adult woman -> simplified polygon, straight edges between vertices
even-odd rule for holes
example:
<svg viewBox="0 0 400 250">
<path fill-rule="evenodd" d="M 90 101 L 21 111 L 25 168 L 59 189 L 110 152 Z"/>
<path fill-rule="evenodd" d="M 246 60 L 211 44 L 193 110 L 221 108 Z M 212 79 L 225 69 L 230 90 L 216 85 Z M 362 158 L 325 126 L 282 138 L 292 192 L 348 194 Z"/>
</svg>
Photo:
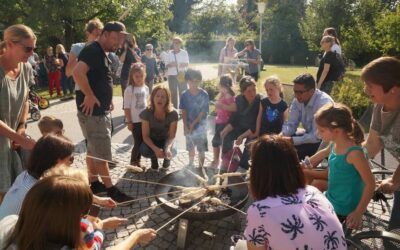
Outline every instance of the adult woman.
<svg viewBox="0 0 400 250">
<path fill-rule="evenodd" d="M 125 89 L 127 86 L 130 68 L 133 63 L 140 62 L 141 60 L 140 56 L 141 52 L 137 45 L 135 37 L 132 35 L 125 40 L 123 47 L 123 49 L 118 52 L 120 62 L 123 63 L 121 71 L 121 85 L 122 93 L 124 93 Z"/>
<path fill-rule="evenodd" d="M 332 206 L 322 193 L 312 186 L 305 186 L 304 178 L 295 149 L 291 143 L 276 135 L 263 135 L 252 144 L 251 156 L 252 164 L 250 171 L 250 191 L 255 201 L 249 208 L 247 212 L 247 224 L 244 234 L 249 250 L 260 249 L 347 249 L 342 227 L 333 210 Z"/>
<path fill-rule="evenodd" d="M 331 48 L 331 51 L 334 52 L 338 53 L 340 56 L 342 53 L 342 52 L 339 39 L 337 37 L 337 33 L 335 29 L 336 28 L 330 27 L 328 28 L 326 28 L 323 33 L 323 36 L 329 36 L 327 35 L 334 37 L 334 43 Z"/>
<path fill-rule="evenodd" d="M 146 77 L 145 82 L 148 87 L 150 92 L 152 91 L 153 86 L 155 78 L 158 74 L 157 63 L 155 54 L 153 52 L 153 45 L 151 44 L 146 44 L 146 49 L 141 59 L 142 63 L 146 65 Z"/>
<path fill-rule="evenodd" d="M 97 40 L 101 33 L 103 28 L 103 24 L 98 18 L 94 18 L 87 23 L 85 27 L 86 41 L 87 42 L 84 42 L 72 44 L 71 49 L 69 54 L 69 58 L 68 63 L 66 67 L 65 72 L 68 77 L 72 76 L 73 70 L 76 66 L 78 57 L 81 51 L 85 46 L 88 43 Z M 77 84 L 74 89 L 79 89 Z"/>
<path fill-rule="evenodd" d="M 260 103 L 261 97 L 256 91 L 256 82 L 251 76 L 244 76 L 240 82 L 240 92 L 242 93 L 235 98 L 236 110 L 230 117 L 229 122 L 221 132 L 221 138 L 223 138 L 222 153 L 223 154 L 227 153 L 232 147 L 235 139 L 238 146 L 246 139 L 246 144 L 255 138 L 259 135 L 260 127 L 261 112 Z M 244 152 L 240 160 L 240 166 L 245 169 L 248 169 L 248 146 L 246 145 Z"/>
<path fill-rule="evenodd" d="M 25 126 L 28 115 L 29 108 L 28 97 L 28 83 L 32 73 L 32 69 L 29 63 L 27 63 L 28 59 L 33 53 L 36 42 L 36 37 L 31 29 L 27 26 L 18 24 L 8 27 L 4 32 L 4 38 L 0 45 L 0 160 L 0 202 L 16 177 L 22 170 L 22 164 L 15 149 L 17 144 L 27 149 L 31 149 L 35 142 L 25 136 Z"/>
<path fill-rule="evenodd" d="M 234 37 L 229 37 L 227 38 L 225 47 L 221 49 L 219 57 L 219 63 L 221 64 L 218 69 L 218 76 L 225 75 L 223 74 L 231 73 L 233 67 L 229 65 L 225 65 L 227 64 L 231 64 L 233 59 L 235 58 L 235 54 L 239 51 L 235 48 L 235 42 L 236 42 Z"/>
<path fill-rule="evenodd" d="M 74 249 L 80 250 L 89 249 L 86 244 L 81 232 L 82 221 L 86 216 L 92 203 L 93 195 L 87 183 L 73 177 L 57 175 L 41 179 L 28 193 L 23 203 L 20 216 L 8 216 L 1 221 L 0 240 L 0 245 L 1 249 L 18 249 L 22 250 L 31 249 L 61 249 L 65 250 Z M 116 245 L 113 249 L 130 249 L 140 242 L 147 242 L 154 238 L 156 233 L 151 229 L 142 229 L 134 232 L 124 241 Z M 93 223 L 95 229 L 100 230 L 104 227 L 95 219 Z M 32 231 L 32 225 L 36 227 Z"/>
<path fill-rule="evenodd" d="M 332 52 L 331 49 L 334 42 L 334 37 L 330 36 L 324 36 L 321 40 L 321 47 L 325 52 L 323 58 L 321 59 L 317 74 L 317 88 L 326 93 L 330 95 L 333 85 L 333 81 L 339 80 L 342 76 L 341 68 L 340 63 L 340 56 L 335 53 L 337 52 Z"/>
<path fill-rule="evenodd" d="M 178 116 L 177 111 L 172 107 L 171 100 L 171 95 L 167 86 L 160 84 L 155 87 L 152 92 L 150 98 L 150 106 L 140 113 L 140 117 L 142 121 L 142 134 L 144 143 L 141 144 L 140 149 L 140 153 L 145 157 L 151 158 L 151 169 L 157 169 L 159 167 L 157 158 L 164 158 L 163 167 L 165 168 L 169 167 L 172 154 L 173 143 L 176 135 Z"/>
<path fill-rule="evenodd" d="M 66 76 L 66 67 L 68 63 L 68 55 L 65 51 L 65 47 L 61 44 L 57 44 L 56 49 L 56 55 L 59 60 L 60 60 L 61 66 L 61 86 L 63 90 L 63 94 L 65 99 L 67 96 L 68 90 L 71 97 L 73 95 L 74 87 L 73 89 L 72 79 Z"/>
<path fill-rule="evenodd" d="M 371 62 L 364 67 L 361 74 L 361 78 L 365 83 L 365 91 L 372 102 L 376 104 L 374 108 L 372 118 L 370 130 L 366 141 L 364 145 L 367 148 L 369 157 L 374 157 L 383 148 L 390 152 L 400 162 L 400 70 L 400 60 L 392 57 L 381 57 Z M 394 193 L 394 199 L 391 217 L 389 223 L 389 230 L 396 228 L 400 228 L 400 167 L 397 167 L 393 176 L 378 183 L 378 189 L 386 193 Z"/>
<path fill-rule="evenodd" d="M 12 214 L 19 214 L 21 206 L 26 194 L 29 190 L 39 179 L 45 171 L 57 165 L 62 164 L 70 165 L 73 158 L 71 158 L 74 150 L 74 144 L 68 139 L 62 136 L 58 136 L 50 134 L 39 139 L 32 151 L 26 171 L 22 172 L 17 178 L 5 196 L 3 202 L 0 207 L 0 219 Z"/>
<path fill-rule="evenodd" d="M 184 78 L 186 70 L 189 64 L 189 57 L 187 52 L 181 48 L 183 41 L 180 37 L 173 37 L 172 50 L 168 52 L 167 57 L 166 55 L 165 61 L 167 69 L 168 81 L 169 88 L 171 92 L 172 102 L 174 107 L 178 109 L 178 96 L 180 97 L 183 91 L 187 89 L 187 85 Z"/>
<path fill-rule="evenodd" d="M 54 54 L 53 49 L 50 45 L 46 50 L 46 54 L 44 58 L 46 71 L 47 71 L 48 78 L 48 82 L 49 94 L 51 98 L 53 94 L 53 88 L 55 87 L 57 92 L 57 96 L 61 96 L 60 79 L 61 81 L 61 71 L 60 71 L 62 64 L 62 60 L 58 59 Z"/>
</svg>

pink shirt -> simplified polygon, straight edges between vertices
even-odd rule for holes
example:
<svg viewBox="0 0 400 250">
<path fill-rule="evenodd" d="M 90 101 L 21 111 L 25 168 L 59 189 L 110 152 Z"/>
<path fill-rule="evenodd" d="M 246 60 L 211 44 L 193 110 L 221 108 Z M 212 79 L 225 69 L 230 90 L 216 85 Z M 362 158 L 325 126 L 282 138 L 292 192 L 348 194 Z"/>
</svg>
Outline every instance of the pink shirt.
<svg viewBox="0 0 400 250">
<path fill-rule="evenodd" d="M 215 121 L 216 124 L 224 124 L 228 123 L 230 116 L 232 112 L 227 111 L 221 108 L 217 108 L 216 111 L 217 111 L 217 115 Z M 231 96 L 228 96 L 228 98 L 225 94 L 225 96 L 221 96 L 218 102 L 223 104 L 226 105 L 230 105 L 234 103 L 235 103 L 235 97 Z"/>
</svg>

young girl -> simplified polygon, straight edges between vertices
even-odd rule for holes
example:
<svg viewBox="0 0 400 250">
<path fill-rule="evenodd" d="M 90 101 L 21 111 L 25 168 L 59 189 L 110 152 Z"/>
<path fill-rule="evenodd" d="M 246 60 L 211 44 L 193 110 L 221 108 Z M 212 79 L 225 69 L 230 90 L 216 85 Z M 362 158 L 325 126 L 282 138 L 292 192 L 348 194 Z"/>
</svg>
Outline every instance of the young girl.
<svg viewBox="0 0 400 250">
<path fill-rule="evenodd" d="M 140 156 L 139 148 L 143 141 L 141 124 L 141 120 L 139 114 L 146 108 L 147 104 L 147 100 L 149 96 L 149 88 L 145 85 L 146 71 L 144 64 L 140 63 L 134 63 L 131 67 L 129 74 L 129 86 L 125 89 L 124 96 L 124 110 L 127 123 L 128 129 L 132 132 L 134 140 L 134 146 L 131 153 L 131 157 L 130 164 L 136 166 L 140 167 Z"/>
<path fill-rule="evenodd" d="M 267 134 L 279 134 L 282 130 L 283 123 L 288 120 L 288 106 L 286 102 L 282 98 L 283 94 L 282 89 L 282 85 L 278 77 L 274 76 L 266 78 L 264 85 L 266 91 L 268 96 L 261 100 L 262 112 L 261 126 L 260 135 Z"/>
<path fill-rule="evenodd" d="M 350 109 L 344 105 L 336 103 L 323 106 L 315 115 L 315 121 L 321 139 L 325 141 L 333 141 L 328 147 L 318 152 L 310 158 L 305 160 L 304 167 L 311 167 L 316 166 L 319 162 L 328 157 L 329 170 L 328 175 L 328 188 L 326 196 L 333 206 L 338 217 L 341 222 L 346 221 L 347 227 L 356 229 L 362 224 L 362 217 L 373 194 L 375 186 L 375 181 L 368 164 L 365 151 L 360 145 L 363 140 L 363 132 L 353 117 Z"/>
<path fill-rule="evenodd" d="M 232 88 L 232 84 L 233 80 L 229 74 L 224 74 L 226 75 L 221 76 L 219 86 L 219 101 L 215 104 L 216 108 L 217 115 L 215 119 L 215 133 L 212 142 L 214 157 L 214 159 L 211 164 L 212 167 L 216 167 L 219 165 L 220 153 L 221 140 L 220 133 L 228 122 L 230 116 L 232 112 L 236 111 L 235 98 L 235 94 Z"/>
</svg>

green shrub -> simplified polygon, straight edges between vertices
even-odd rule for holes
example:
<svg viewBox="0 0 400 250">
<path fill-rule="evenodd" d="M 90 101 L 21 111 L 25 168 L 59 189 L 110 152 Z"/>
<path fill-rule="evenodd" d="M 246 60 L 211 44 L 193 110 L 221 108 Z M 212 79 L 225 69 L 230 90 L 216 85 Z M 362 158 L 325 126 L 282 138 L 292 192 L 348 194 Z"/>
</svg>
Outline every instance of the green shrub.
<svg viewBox="0 0 400 250">
<path fill-rule="evenodd" d="M 345 77 L 343 81 L 336 82 L 333 88 L 331 95 L 335 102 L 339 102 L 344 104 L 351 108 L 353 115 L 355 119 L 359 120 L 367 109 L 369 105 L 369 100 L 364 91 L 364 85 L 359 77 Z"/>
<path fill-rule="evenodd" d="M 218 81 L 216 80 L 205 80 L 204 79 L 202 88 L 208 93 L 210 101 L 215 101 L 215 99 L 219 92 L 218 87 Z"/>
</svg>

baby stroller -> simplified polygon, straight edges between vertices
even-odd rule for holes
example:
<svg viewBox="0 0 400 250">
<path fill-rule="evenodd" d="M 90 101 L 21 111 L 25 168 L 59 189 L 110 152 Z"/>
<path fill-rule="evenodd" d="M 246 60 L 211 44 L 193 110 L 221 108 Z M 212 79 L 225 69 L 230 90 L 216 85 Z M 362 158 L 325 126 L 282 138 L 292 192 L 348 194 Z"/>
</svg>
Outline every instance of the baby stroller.
<svg viewBox="0 0 400 250">
<path fill-rule="evenodd" d="M 49 107 L 49 100 L 46 98 L 42 97 L 31 88 L 30 87 L 29 94 L 29 98 L 30 102 L 31 102 L 38 106 L 39 109 L 45 109 Z"/>
<path fill-rule="evenodd" d="M 41 114 L 37 104 L 30 99 L 28 100 L 29 102 L 29 112 L 32 120 L 37 121 L 41 118 Z"/>
</svg>

